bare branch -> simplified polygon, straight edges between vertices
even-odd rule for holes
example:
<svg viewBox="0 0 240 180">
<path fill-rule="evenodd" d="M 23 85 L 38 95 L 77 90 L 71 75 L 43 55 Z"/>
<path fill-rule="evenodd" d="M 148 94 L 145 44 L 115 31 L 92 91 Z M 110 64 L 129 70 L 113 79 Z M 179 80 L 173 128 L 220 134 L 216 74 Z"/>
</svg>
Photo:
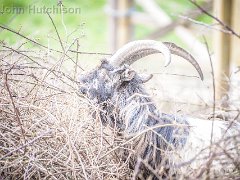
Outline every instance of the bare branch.
<svg viewBox="0 0 240 180">
<path fill-rule="evenodd" d="M 202 12 L 215 20 L 222 26 L 227 30 L 233 34 L 235 36 L 239 38 L 240 38 L 240 34 L 237 33 L 230 27 L 218 18 L 215 16 L 211 14 L 206 10 L 199 5 L 195 0 L 189 0 L 190 2 L 202 11 Z"/>
</svg>

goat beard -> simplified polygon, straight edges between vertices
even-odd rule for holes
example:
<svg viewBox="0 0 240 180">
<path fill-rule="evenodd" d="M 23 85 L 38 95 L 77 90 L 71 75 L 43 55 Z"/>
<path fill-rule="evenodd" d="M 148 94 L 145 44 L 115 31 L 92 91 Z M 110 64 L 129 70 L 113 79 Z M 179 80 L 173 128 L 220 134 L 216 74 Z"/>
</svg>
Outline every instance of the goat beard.
<svg viewBox="0 0 240 180">
<path fill-rule="evenodd" d="M 173 161 L 168 158 L 171 154 L 179 148 L 184 146 L 187 140 L 187 137 L 189 133 L 188 123 L 185 119 L 162 113 L 157 112 L 155 105 L 151 106 L 152 110 L 148 110 L 149 113 L 143 113 L 148 115 L 146 116 L 139 117 L 137 112 L 133 113 L 132 111 L 134 107 L 131 103 L 124 107 L 119 107 L 119 103 L 114 103 L 105 102 L 101 104 L 101 111 L 92 113 L 94 118 L 100 117 L 101 122 L 104 126 L 108 125 L 115 130 L 113 131 L 118 133 L 118 138 L 122 138 L 123 146 L 117 150 L 120 158 L 124 163 L 128 163 L 130 168 L 134 170 L 137 166 L 140 171 L 138 172 L 145 172 L 145 174 L 152 174 L 149 172 L 153 170 L 162 169 L 159 167 L 165 167 L 170 165 Z M 138 122 L 139 120 L 143 121 L 145 125 L 141 124 L 141 129 Z M 182 125 L 187 125 L 184 127 L 180 127 L 175 123 L 180 123 Z M 133 118 L 130 114 L 135 114 Z M 141 162 L 138 166 L 139 158 Z M 161 135 L 165 133 L 165 137 Z M 135 111 L 139 110 L 137 107 Z M 159 126 L 155 128 L 152 126 Z M 165 171 L 169 171 L 166 168 Z M 174 122 L 176 125 L 174 127 Z M 127 141 L 129 143 L 124 143 Z M 169 126 L 172 124 L 173 126 Z"/>
</svg>

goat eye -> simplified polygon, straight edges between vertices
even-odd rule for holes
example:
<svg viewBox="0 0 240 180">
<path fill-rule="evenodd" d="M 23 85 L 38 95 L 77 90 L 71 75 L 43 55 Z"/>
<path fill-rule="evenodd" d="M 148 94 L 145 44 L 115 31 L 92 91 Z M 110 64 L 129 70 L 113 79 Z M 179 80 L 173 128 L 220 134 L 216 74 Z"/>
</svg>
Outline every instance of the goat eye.
<svg viewBox="0 0 240 180">
<path fill-rule="evenodd" d="M 85 95 L 86 95 L 87 91 L 87 89 L 83 87 L 81 87 L 80 90 L 81 93 Z"/>
</svg>

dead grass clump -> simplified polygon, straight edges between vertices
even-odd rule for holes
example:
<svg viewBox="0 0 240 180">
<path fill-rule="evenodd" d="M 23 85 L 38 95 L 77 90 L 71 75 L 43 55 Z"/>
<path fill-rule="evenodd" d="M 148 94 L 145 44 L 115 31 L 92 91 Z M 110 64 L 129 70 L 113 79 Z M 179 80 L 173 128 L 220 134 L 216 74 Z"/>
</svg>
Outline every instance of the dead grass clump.
<svg viewBox="0 0 240 180">
<path fill-rule="evenodd" d="M 1 63 L 0 104 L 0 177 L 6 179 L 40 179 L 44 178 L 57 179 L 109 179 L 126 177 L 129 173 L 129 169 L 115 157 L 114 153 L 105 155 L 115 144 L 113 136 L 106 133 L 102 127 L 98 120 L 94 120 L 88 116 L 86 105 L 77 90 L 78 88 L 77 82 L 74 80 L 72 72 L 63 71 L 59 62 L 48 56 L 47 61 L 41 58 L 43 54 L 39 57 L 28 53 L 27 56 L 21 53 L 11 50 L 9 51 L 0 51 Z"/>
<path fill-rule="evenodd" d="M 48 56 L 45 51 L 25 51 L 3 45 L 4 46 L 0 53 L 0 74 L 1 78 L 0 91 L 0 177 L 6 179 L 130 179 L 134 174 L 134 170 L 129 168 L 128 162 L 122 161 L 118 149 L 128 147 L 123 145 L 131 144 L 131 140 L 124 140 L 113 131 L 103 126 L 98 118 L 94 119 L 89 115 L 87 103 L 89 104 L 78 92 L 78 84 L 76 80 L 76 64 L 69 70 L 64 69 L 62 65 L 69 58 L 65 53 L 59 53 L 56 55 Z M 231 138 L 222 139 L 223 143 L 213 145 L 213 152 L 197 169 L 191 169 L 185 168 L 180 175 L 170 174 L 167 178 L 235 178 L 240 176 L 240 163 L 239 155 L 240 143 L 239 136 L 234 136 Z M 213 162 L 218 158 L 222 158 L 221 163 L 232 164 L 235 169 L 233 173 L 210 173 Z M 224 115 L 228 121 L 239 121 L 239 109 L 233 104 L 228 111 L 228 115 Z M 177 169 L 187 166 L 192 162 L 185 162 L 178 165 Z M 234 144 L 237 149 L 229 149 L 227 145 Z M 161 167 L 156 173 L 166 175 Z M 234 116 L 231 110 L 234 109 Z M 68 60 L 72 63 L 72 59 Z"/>
</svg>

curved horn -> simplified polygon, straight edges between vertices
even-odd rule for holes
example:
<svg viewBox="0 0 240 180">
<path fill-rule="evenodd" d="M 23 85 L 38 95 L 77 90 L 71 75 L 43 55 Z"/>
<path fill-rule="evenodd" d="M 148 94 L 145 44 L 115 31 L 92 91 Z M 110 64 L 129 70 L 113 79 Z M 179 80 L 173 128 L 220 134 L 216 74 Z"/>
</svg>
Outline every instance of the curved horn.
<svg viewBox="0 0 240 180">
<path fill-rule="evenodd" d="M 172 54 L 178 55 L 179 56 L 185 59 L 191 63 L 195 68 L 199 74 L 199 75 L 202 81 L 204 79 L 202 71 L 198 63 L 192 55 L 182 48 L 173 43 L 169 42 L 163 42 L 163 44 L 167 46 Z"/>
<path fill-rule="evenodd" d="M 166 59 L 165 66 L 169 65 L 171 61 L 171 54 L 167 46 L 160 42 L 152 40 L 136 40 L 138 41 L 133 41 L 128 43 L 118 50 L 109 60 L 110 63 L 115 66 L 120 66 L 124 64 L 128 64 L 129 65 L 133 63 L 137 60 L 149 55 L 157 53 L 162 53 Z"/>
<path fill-rule="evenodd" d="M 152 40 L 139 40 L 128 43 L 118 50 L 109 60 L 110 63 L 115 66 L 120 66 L 124 64 L 126 64 L 130 65 L 139 59 L 140 59 L 146 56 L 157 53 L 162 53 L 166 59 L 165 66 L 169 65 L 171 61 L 171 57 L 170 53 L 177 55 L 185 59 L 191 63 L 195 68 L 198 72 L 201 79 L 202 81 L 203 79 L 203 74 L 201 69 L 199 65 L 196 60 L 192 57 L 193 56 L 183 49 L 179 47 L 173 43 L 168 42 L 164 42 L 164 43 Z"/>
</svg>

